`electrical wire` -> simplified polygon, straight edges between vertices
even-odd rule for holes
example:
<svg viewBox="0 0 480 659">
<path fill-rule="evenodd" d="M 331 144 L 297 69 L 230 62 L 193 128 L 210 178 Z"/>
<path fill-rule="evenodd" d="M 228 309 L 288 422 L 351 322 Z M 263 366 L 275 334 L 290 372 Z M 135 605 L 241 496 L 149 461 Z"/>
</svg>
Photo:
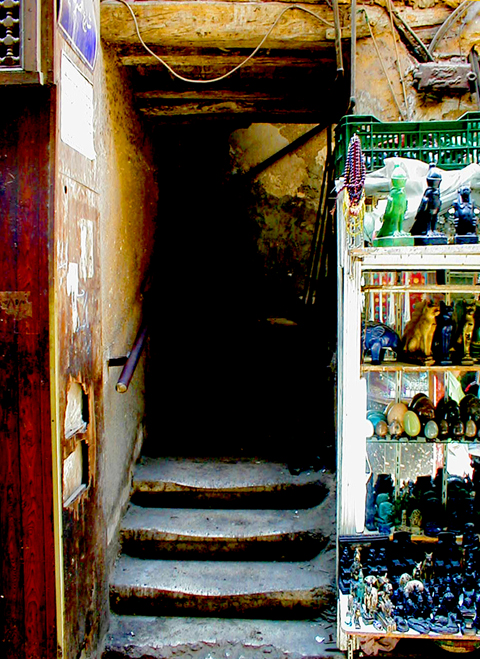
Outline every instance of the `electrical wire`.
<svg viewBox="0 0 480 659">
<path fill-rule="evenodd" d="M 391 82 L 387 72 L 376 41 L 366 10 L 362 8 L 362 10 L 365 15 L 371 38 L 375 48 L 376 52 L 381 64 L 383 71 L 399 113 L 402 120 L 405 120 L 405 115 L 397 99 Z"/>
<path fill-rule="evenodd" d="M 198 84 L 207 84 L 219 82 L 230 76 L 242 67 L 251 59 L 256 55 L 281 19 L 288 11 L 295 9 L 302 11 L 311 15 L 315 18 L 329 27 L 335 28 L 334 24 L 327 21 L 314 12 L 300 5 L 290 5 L 281 11 L 258 45 L 246 59 L 229 71 L 221 76 L 207 80 L 187 78 L 178 73 L 163 59 L 150 49 L 141 36 L 137 18 L 130 4 L 124 0 L 114 0 L 126 6 L 133 19 L 137 35 L 140 42 L 147 52 L 160 62 L 176 78 L 184 82 Z"/>
<path fill-rule="evenodd" d="M 407 121 L 409 118 L 409 113 L 407 97 L 405 82 L 401 65 L 397 41 L 395 34 L 393 15 L 392 0 L 387 0 L 390 22 L 392 38 L 394 42 L 396 58 L 396 63 L 402 87 L 405 107 L 406 117 Z"/>
</svg>

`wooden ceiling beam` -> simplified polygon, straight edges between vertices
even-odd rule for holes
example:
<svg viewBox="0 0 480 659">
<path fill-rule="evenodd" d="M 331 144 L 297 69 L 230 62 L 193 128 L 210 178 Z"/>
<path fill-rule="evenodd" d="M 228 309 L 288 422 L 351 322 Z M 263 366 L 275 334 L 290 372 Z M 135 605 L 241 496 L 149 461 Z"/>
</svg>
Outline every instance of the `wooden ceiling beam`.
<svg viewBox="0 0 480 659">
<path fill-rule="evenodd" d="M 283 102 L 276 100 L 259 102 L 236 99 L 215 102 L 201 101 L 171 105 L 163 105 L 141 106 L 137 107 L 141 113 L 151 118 L 161 119 L 198 118 L 209 119 L 217 117 L 227 118 L 239 115 L 246 115 L 257 121 L 266 118 L 273 120 L 287 119 L 292 122 L 304 122 L 308 119 L 307 123 L 318 122 L 323 113 L 317 108 L 313 108 L 308 104 L 289 107 Z"/>
<path fill-rule="evenodd" d="M 128 4 L 136 15 L 141 36 L 149 46 L 187 48 L 255 49 L 288 4 L 273 0 L 269 2 L 204 1 L 196 0 L 177 1 L 173 0 L 131 0 Z M 334 47 L 333 10 L 326 4 L 313 4 L 303 3 L 304 8 L 316 14 L 321 20 L 297 8 L 293 8 L 282 17 L 263 46 L 268 49 L 313 51 Z M 101 36 L 107 42 L 119 45 L 137 45 L 139 41 L 130 11 L 124 4 L 115 0 L 104 0 L 101 4 Z M 372 27 L 377 35 L 390 30 L 390 17 L 383 7 L 367 4 L 359 4 L 357 16 L 357 39 L 368 37 L 370 33 L 362 7 L 366 9 Z M 397 11 L 407 20 L 412 29 L 423 29 L 440 25 L 452 11 L 448 8 L 428 8 L 420 10 L 406 7 Z M 340 18 L 343 38 L 349 38 L 350 8 L 348 4 L 340 6 Z"/>
<path fill-rule="evenodd" d="M 215 55 L 207 54 L 165 54 L 158 52 L 159 56 L 175 70 L 184 71 L 199 69 L 211 70 L 217 72 L 225 72 L 242 63 L 249 54 L 220 54 Z M 259 53 L 245 64 L 242 68 L 251 72 L 284 68 L 291 69 L 310 69 L 325 65 L 332 65 L 332 52 L 329 58 L 305 57 L 291 57 L 284 53 L 280 55 L 263 55 Z M 134 54 L 119 54 L 120 63 L 128 67 L 160 68 L 164 66 L 154 57 L 145 53 L 138 53 Z"/>
<path fill-rule="evenodd" d="M 255 49 L 288 4 L 283 2 L 234 2 L 200 1 L 136 0 L 128 3 L 137 18 L 140 33 L 147 44 L 165 47 Z M 331 47 L 335 39 L 332 9 L 327 5 L 304 4 L 305 8 L 319 16 L 320 20 L 300 9 L 289 10 L 280 20 L 268 38 L 265 47 L 279 49 L 299 49 L 311 51 L 327 43 Z M 101 4 L 101 36 L 106 42 L 118 44 L 137 44 L 138 40 L 134 22 L 128 8 L 115 0 L 105 0 Z M 357 30 L 360 34 L 368 29 L 364 19 L 360 19 Z M 348 8 L 342 8 L 343 24 L 348 25 Z"/>
</svg>

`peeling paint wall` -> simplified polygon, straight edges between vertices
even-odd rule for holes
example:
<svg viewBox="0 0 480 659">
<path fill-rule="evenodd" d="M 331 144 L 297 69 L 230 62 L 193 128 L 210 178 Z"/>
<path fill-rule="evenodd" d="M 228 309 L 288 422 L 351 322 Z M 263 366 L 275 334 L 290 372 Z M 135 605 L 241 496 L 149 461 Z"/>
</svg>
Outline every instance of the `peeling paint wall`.
<svg viewBox="0 0 480 659">
<path fill-rule="evenodd" d="M 108 594 L 110 573 L 118 548 L 118 526 L 130 494 L 132 470 L 140 449 L 144 433 L 143 421 L 145 405 L 143 381 L 144 357 L 140 362 L 129 389 L 125 394 L 116 393 L 115 386 L 121 368 L 108 366 L 109 359 L 126 355 L 131 349 L 142 320 L 148 267 L 152 248 L 157 202 L 157 192 L 151 144 L 143 125 L 134 109 L 128 77 L 109 51 L 101 51 L 92 75 L 62 37 L 57 33 L 58 70 L 58 172 L 56 185 L 55 270 L 56 319 L 57 409 L 63 508 L 64 620 L 63 656 L 67 659 L 97 656 L 100 642 L 107 629 L 109 610 Z M 71 121 L 76 111 L 78 121 Z"/>
<path fill-rule="evenodd" d="M 327 132 L 312 138 L 306 145 L 277 161 L 257 177 L 251 188 L 247 205 L 247 212 L 258 228 L 257 244 L 266 283 L 266 294 L 264 314 L 281 316 L 293 311 L 303 293 L 304 279 L 317 211 L 319 192 L 325 164 Z M 230 138 L 230 150 L 233 174 L 238 175 L 247 171 L 290 143 L 310 129 L 312 125 L 276 124 L 253 124 L 247 128 L 234 131 Z"/>
<path fill-rule="evenodd" d="M 107 48 L 103 52 L 104 72 L 103 89 L 99 96 L 98 112 L 100 141 L 99 147 L 102 230 L 100 253 L 102 268 L 101 296 L 102 314 L 104 454 L 103 462 L 104 486 L 102 496 L 107 525 L 107 538 L 109 545 L 117 535 L 120 513 L 128 498 L 130 491 L 132 457 L 138 455 L 144 431 L 144 357 L 140 361 L 129 389 L 125 394 L 116 393 L 115 386 L 122 367 L 108 367 L 108 360 L 125 355 L 131 350 L 146 310 L 145 297 L 148 291 L 148 270 L 154 243 L 154 227 L 157 211 L 158 192 L 150 137 L 137 114 L 132 108 L 133 101 L 127 75 Z"/>
</svg>

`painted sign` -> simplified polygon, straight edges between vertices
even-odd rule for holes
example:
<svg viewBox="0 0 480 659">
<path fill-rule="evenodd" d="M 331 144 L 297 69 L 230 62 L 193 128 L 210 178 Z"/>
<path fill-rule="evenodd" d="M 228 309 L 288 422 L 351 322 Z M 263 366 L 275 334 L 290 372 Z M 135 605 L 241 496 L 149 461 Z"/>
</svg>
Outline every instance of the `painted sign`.
<svg viewBox="0 0 480 659">
<path fill-rule="evenodd" d="M 60 3 L 58 23 L 65 37 L 75 51 L 92 71 L 94 68 L 96 59 L 98 44 L 98 34 L 95 16 L 94 0 L 61 0 Z"/>
</svg>

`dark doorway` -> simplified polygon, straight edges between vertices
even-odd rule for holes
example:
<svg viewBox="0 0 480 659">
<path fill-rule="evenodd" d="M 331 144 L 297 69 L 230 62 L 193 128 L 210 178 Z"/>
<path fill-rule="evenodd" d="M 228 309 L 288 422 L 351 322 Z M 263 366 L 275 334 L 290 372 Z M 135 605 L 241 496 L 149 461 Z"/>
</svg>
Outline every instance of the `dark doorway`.
<svg viewBox="0 0 480 659">
<path fill-rule="evenodd" d="M 316 454 L 323 431 L 333 447 L 333 422 L 321 421 L 322 394 L 326 403 L 326 416 L 333 418 L 333 383 L 327 381 L 331 356 L 325 348 L 325 327 L 320 328 L 313 313 L 307 314 L 301 300 L 289 281 L 265 272 L 257 248 L 258 226 L 249 209 L 251 188 L 231 173 L 228 137 L 236 127 L 227 123 L 157 128 L 155 133 L 158 155 L 160 205 L 158 215 L 155 255 L 152 263 L 150 292 L 147 301 L 151 322 L 146 385 L 147 409 L 147 440 L 143 452 L 153 455 L 259 456 L 271 459 L 308 462 Z M 285 319 L 292 322 L 272 322 L 273 318 Z"/>
</svg>

